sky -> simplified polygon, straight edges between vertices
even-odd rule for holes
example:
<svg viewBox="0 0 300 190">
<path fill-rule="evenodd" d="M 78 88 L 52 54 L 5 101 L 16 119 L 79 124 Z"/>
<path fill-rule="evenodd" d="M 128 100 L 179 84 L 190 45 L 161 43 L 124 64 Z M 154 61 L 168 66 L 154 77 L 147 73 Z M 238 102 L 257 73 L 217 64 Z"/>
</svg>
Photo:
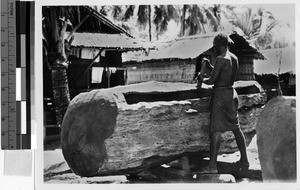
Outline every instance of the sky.
<svg viewBox="0 0 300 190">
<path fill-rule="evenodd" d="M 295 28 L 295 6 L 292 4 L 246 4 L 242 6 L 246 6 L 255 10 L 259 9 L 261 7 L 268 11 L 272 13 L 276 20 L 281 21 L 282 21 L 289 24 L 294 28 Z"/>
<path fill-rule="evenodd" d="M 253 12 L 256 12 L 259 8 L 263 8 L 267 11 L 271 12 L 275 18 L 277 20 L 282 22 L 279 23 L 284 23 L 289 24 L 292 29 L 286 29 L 286 27 L 283 35 L 291 36 L 290 37 L 294 39 L 287 39 L 293 41 L 294 41 L 295 32 L 292 30 L 295 29 L 295 5 L 293 4 L 278 4 L 272 3 L 274 4 L 231 4 L 229 5 L 234 5 L 238 8 L 240 8 L 244 6 L 251 8 Z M 180 25 L 176 24 L 173 20 L 171 20 L 168 25 L 168 29 L 169 29 L 164 35 L 159 37 L 161 40 L 174 39 L 178 37 L 178 34 L 180 29 Z M 231 31 L 232 29 L 232 25 L 226 25 L 225 23 L 224 28 L 225 26 L 224 31 Z M 223 21 L 226 22 L 228 21 Z"/>
</svg>

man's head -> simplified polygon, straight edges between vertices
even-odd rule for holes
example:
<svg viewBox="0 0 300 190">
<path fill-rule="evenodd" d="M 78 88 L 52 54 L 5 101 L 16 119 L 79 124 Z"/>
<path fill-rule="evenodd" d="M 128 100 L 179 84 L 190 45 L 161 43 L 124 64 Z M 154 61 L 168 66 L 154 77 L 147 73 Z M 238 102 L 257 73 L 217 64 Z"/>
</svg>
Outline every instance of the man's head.
<svg viewBox="0 0 300 190">
<path fill-rule="evenodd" d="M 217 37 L 216 35 L 213 41 L 214 48 L 217 53 L 218 54 L 222 54 L 226 52 L 228 47 L 228 39 L 227 35 L 220 33 L 222 34 L 218 34 Z"/>
</svg>

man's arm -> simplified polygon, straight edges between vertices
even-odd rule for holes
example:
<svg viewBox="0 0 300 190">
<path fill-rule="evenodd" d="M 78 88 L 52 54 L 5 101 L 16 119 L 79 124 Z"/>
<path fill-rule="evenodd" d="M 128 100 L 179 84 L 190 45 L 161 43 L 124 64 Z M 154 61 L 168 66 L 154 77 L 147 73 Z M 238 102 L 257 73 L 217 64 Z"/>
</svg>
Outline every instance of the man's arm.
<svg viewBox="0 0 300 190">
<path fill-rule="evenodd" d="M 196 57 L 195 71 L 194 75 L 193 80 L 195 80 L 199 74 L 202 66 L 202 60 L 203 56 L 201 55 L 200 55 Z"/>
<path fill-rule="evenodd" d="M 204 79 L 203 82 L 204 83 L 208 85 L 213 85 L 218 77 L 221 70 L 222 65 L 220 61 L 221 58 L 218 57 L 216 60 L 216 62 L 212 72 L 211 77 Z"/>
</svg>

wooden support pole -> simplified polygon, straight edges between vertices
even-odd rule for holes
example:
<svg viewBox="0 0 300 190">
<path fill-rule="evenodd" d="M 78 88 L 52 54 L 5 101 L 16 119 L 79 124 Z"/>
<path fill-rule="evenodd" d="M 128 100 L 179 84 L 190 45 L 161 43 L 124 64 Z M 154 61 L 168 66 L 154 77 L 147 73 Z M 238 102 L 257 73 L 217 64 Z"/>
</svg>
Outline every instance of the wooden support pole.
<svg viewBox="0 0 300 190">
<path fill-rule="evenodd" d="M 74 85 L 75 84 L 76 87 L 76 84 L 83 75 L 91 68 L 95 61 L 100 55 L 101 51 L 98 52 L 98 53 L 94 58 L 89 65 L 79 76 L 75 81 Z"/>
<path fill-rule="evenodd" d="M 182 167 L 181 165 L 183 171 L 187 172 L 191 172 L 190 171 L 189 159 L 187 155 L 185 153 L 185 155 L 181 157 L 181 163 Z"/>
<path fill-rule="evenodd" d="M 89 18 L 92 14 L 92 13 L 88 15 L 86 15 L 86 17 L 82 20 L 81 21 L 81 22 L 77 24 L 77 26 L 71 31 L 66 39 L 68 42 L 72 36 L 74 32 L 76 32 L 77 29 Z"/>
</svg>

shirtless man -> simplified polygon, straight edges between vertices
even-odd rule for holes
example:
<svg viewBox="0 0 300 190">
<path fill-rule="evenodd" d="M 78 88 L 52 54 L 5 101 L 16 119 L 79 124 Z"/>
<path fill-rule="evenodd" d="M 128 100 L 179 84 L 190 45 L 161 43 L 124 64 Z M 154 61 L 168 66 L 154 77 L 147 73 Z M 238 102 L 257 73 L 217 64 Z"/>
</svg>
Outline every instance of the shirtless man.
<svg viewBox="0 0 300 190">
<path fill-rule="evenodd" d="M 203 83 L 210 85 L 214 85 L 213 90 L 213 94 L 211 98 L 209 107 L 211 116 L 210 119 L 210 158 L 209 165 L 202 170 L 201 173 L 218 173 L 217 166 L 217 161 L 218 151 L 220 146 L 221 136 L 221 132 L 227 131 L 231 131 L 233 132 L 239 149 L 241 154 L 241 157 L 239 161 L 235 163 L 235 166 L 239 168 L 248 168 L 249 164 L 246 152 L 245 139 L 239 125 L 237 107 L 238 109 L 238 97 L 236 92 L 234 88 L 232 87 L 238 70 L 238 61 L 237 57 L 228 50 L 228 39 L 226 35 L 220 34 L 214 38 L 213 43 L 215 50 L 219 56 L 216 59 L 213 70 L 210 77 L 204 79 L 204 76 L 199 76 Z"/>
</svg>

